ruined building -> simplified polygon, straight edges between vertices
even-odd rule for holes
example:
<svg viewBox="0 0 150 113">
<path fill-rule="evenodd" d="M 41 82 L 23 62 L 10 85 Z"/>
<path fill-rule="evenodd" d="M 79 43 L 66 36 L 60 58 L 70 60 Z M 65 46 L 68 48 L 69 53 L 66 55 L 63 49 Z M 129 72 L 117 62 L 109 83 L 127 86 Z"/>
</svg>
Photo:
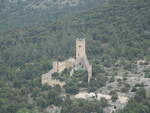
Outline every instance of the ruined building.
<svg viewBox="0 0 150 113">
<path fill-rule="evenodd" d="M 91 66 L 87 58 L 86 51 L 86 46 L 85 39 L 77 39 L 76 42 L 76 56 L 75 60 L 74 58 L 69 58 L 69 59 L 62 62 L 56 61 L 53 62 L 53 68 L 47 73 L 42 75 L 42 84 L 54 85 L 58 85 L 62 86 L 66 83 L 62 82 L 61 82 L 57 80 L 53 80 L 51 75 L 56 72 L 59 73 L 60 73 L 65 69 L 71 69 L 70 76 L 72 76 L 75 70 L 80 70 L 82 69 L 87 71 L 88 73 L 88 81 L 89 83 L 92 77 L 92 64 Z"/>
<path fill-rule="evenodd" d="M 149 86 L 145 88 L 146 92 L 145 91 L 146 95 L 146 98 L 150 98 L 150 86 Z"/>
</svg>

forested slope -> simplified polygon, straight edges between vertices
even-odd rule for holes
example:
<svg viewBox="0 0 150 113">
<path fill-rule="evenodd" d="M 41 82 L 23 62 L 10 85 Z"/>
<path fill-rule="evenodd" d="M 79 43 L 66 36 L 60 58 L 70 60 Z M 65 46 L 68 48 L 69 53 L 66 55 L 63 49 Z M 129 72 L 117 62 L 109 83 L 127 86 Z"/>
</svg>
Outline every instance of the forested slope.
<svg viewBox="0 0 150 113">
<path fill-rule="evenodd" d="M 68 0 L 0 0 L 0 29 L 2 30 L 6 29 L 10 29 L 18 27 L 22 27 L 30 25 L 42 25 L 40 24 L 46 23 L 50 20 L 62 17 L 65 15 L 69 15 L 79 13 L 85 10 L 87 10 L 97 6 L 97 4 L 99 4 L 105 2 L 105 0 L 70 0 L 72 1 Z"/>
<path fill-rule="evenodd" d="M 23 108 L 33 111 L 42 112 L 43 108 L 47 107 L 49 105 L 54 104 L 59 106 L 63 105 L 60 94 L 59 88 L 55 88 L 55 90 L 50 88 L 44 87 L 41 86 L 40 78 L 42 74 L 46 72 L 51 68 L 51 64 L 53 60 L 64 60 L 70 56 L 75 55 L 75 38 L 86 38 L 87 44 L 87 50 L 88 56 L 92 64 L 96 66 L 95 71 L 99 71 L 98 70 L 99 63 L 105 67 L 109 67 L 113 65 L 117 60 L 127 60 L 132 61 L 144 58 L 150 60 L 150 0 L 136 0 L 132 1 L 122 0 L 113 0 L 102 6 L 83 13 L 75 16 L 62 18 L 55 21 L 51 21 L 45 25 L 39 26 L 33 26 L 25 27 L 21 29 L 15 29 L 3 32 L 0 35 L 0 103 L 0 112 L 5 113 L 14 113 L 22 111 Z M 141 113 L 140 110 L 145 107 L 140 108 L 139 106 L 146 106 L 146 108 L 149 109 L 148 104 L 144 101 L 138 106 L 139 111 L 133 110 L 133 113 Z M 82 108 L 84 109 L 88 108 L 88 105 L 86 105 Z M 70 105 L 79 104 L 80 103 L 76 102 Z M 48 95 L 42 92 L 47 92 L 49 88 L 48 94 Z M 99 105 L 95 104 L 92 109 Z M 132 113 L 130 111 L 126 112 L 123 113 Z M 149 113 L 148 110 L 143 113 Z M 134 101 L 134 102 L 138 104 L 138 101 Z M 97 109 L 100 113 L 101 113 L 101 110 Z M 75 106 L 79 108 L 79 105 Z M 83 110 L 79 111 L 79 113 Z"/>
</svg>

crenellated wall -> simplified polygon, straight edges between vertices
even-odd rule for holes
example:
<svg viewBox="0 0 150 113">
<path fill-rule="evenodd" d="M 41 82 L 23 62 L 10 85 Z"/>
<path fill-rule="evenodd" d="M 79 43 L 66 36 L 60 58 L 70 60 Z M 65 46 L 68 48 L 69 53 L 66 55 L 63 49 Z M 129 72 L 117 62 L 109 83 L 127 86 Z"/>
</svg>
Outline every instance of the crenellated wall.
<svg viewBox="0 0 150 113">
<path fill-rule="evenodd" d="M 87 71 L 88 73 L 88 81 L 89 83 L 92 78 L 92 64 L 91 66 L 87 58 L 86 53 L 86 48 L 85 50 L 86 46 L 85 39 L 77 39 L 76 42 L 76 59 L 72 58 L 70 58 L 67 60 L 61 62 L 57 61 L 54 61 L 53 64 L 53 68 L 47 73 L 42 75 L 42 84 L 46 84 L 47 83 L 49 85 L 57 85 L 57 84 L 61 86 L 65 85 L 64 84 L 57 80 L 52 80 L 52 77 L 51 77 L 53 73 L 58 72 L 56 73 L 60 73 L 64 70 L 67 69 L 72 68 L 72 71 L 70 72 L 70 76 L 72 76 L 74 71 L 73 70 L 83 69 Z"/>
<path fill-rule="evenodd" d="M 75 59 L 73 58 L 71 58 L 67 60 L 62 62 L 57 61 L 53 62 L 53 68 L 54 72 L 56 72 L 61 73 L 64 69 L 68 69 L 73 67 L 75 64 Z"/>
</svg>

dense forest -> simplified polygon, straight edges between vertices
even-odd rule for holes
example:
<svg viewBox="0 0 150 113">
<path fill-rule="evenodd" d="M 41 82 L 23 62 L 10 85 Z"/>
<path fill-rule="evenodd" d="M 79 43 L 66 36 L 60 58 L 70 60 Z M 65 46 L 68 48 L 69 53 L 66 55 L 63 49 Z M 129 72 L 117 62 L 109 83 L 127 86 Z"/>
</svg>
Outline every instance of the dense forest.
<svg viewBox="0 0 150 113">
<path fill-rule="evenodd" d="M 0 33 L 0 113 L 43 113 L 45 108 L 51 105 L 62 107 L 61 112 L 64 113 L 89 113 L 94 112 L 99 113 L 103 113 L 102 108 L 108 104 L 104 101 L 96 101 L 76 100 L 71 100 L 70 97 L 62 97 L 61 93 L 61 89 L 59 86 L 51 87 L 41 85 L 41 75 L 52 68 L 52 61 L 57 60 L 64 60 L 71 56 L 75 56 L 75 42 L 76 38 L 85 38 L 87 42 L 87 52 L 89 59 L 93 66 L 94 76 L 96 79 L 88 86 L 89 90 L 93 90 L 105 85 L 107 78 L 105 77 L 106 73 L 103 67 L 111 67 L 119 60 L 121 60 L 123 64 L 131 68 L 130 63 L 123 63 L 126 61 L 134 62 L 135 60 L 142 59 L 150 60 L 150 0 L 134 0 L 130 1 L 126 0 L 111 0 L 107 3 L 105 3 L 99 7 L 81 13 L 74 16 L 67 16 L 50 21 L 44 25 L 34 25 L 16 29 L 6 30 Z M 135 97 L 130 100 L 126 107 L 118 113 L 150 113 L 150 99 L 147 99 L 144 95 L 144 89 L 141 88 L 137 93 Z M 68 89 L 68 94 L 73 92 L 69 90 L 75 89 L 78 91 L 77 87 L 73 82 L 65 89 Z M 103 74 L 99 76 L 100 71 Z M 84 77 L 79 79 L 85 79 Z M 84 72 L 80 72 L 86 74 Z"/>
<path fill-rule="evenodd" d="M 53 19 L 60 18 L 63 16 L 67 15 L 68 16 L 72 14 L 80 13 L 80 12 L 88 10 L 97 6 L 97 4 L 100 4 L 106 1 L 106 0 L 65 0 L 0 0 L 0 29 L 3 30 L 7 29 L 11 29 L 15 27 L 19 27 L 31 25 L 40 25 L 48 22 Z"/>
</svg>

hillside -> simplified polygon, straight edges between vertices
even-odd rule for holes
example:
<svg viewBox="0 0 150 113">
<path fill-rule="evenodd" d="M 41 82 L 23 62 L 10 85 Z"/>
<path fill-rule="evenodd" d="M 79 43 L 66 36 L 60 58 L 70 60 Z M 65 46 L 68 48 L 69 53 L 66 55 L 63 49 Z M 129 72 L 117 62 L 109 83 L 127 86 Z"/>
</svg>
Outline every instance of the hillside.
<svg viewBox="0 0 150 113">
<path fill-rule="evenodd" d="M 55 19 L 59 17 L 59 18 L 63 16 L 81 12 L 85 10 L 92 9 L 90 8 L 96 7 L 96 5 L 104 2 L 105 0 L 65 0 L 0 0 L 0 29 L 8 29 L 18 27 L 23 27 L 29 25 L 37 25 L 41 24 L 46 23 L 50 20 Z"/>
<path fill-rule="evenodd" d="M 57 60 L 64 60 L 71 56 L 75 56 L 75 42 L 76 38 L 85 38 L 87 42 L 87 53 L 90 61 L 93 66 L 94 76 L 95 77 L 88 87 L 86 81 L 82 85 L 90 91 L 95 91 L 102 87 L 105 87 L 108 82 L 113 80 L 116 75 L 116 70 L 121 68 L 126 72 L 131 72 L 137 75 L 135 71 L 136 70 L 135 65 L 138 60 L 143 59 L 150 62 L 150 0 L 134 0 L 130 1 L 126 0 L 111 0 L 109 2 L 74 16 L 68 16 L 55 20 L 47 21 L 47 24 L 30 26 L 16 29 L 6 30 L 0 34 L 0 106 L 0 113 L 26 113 L 27 111 L 30 113 L 43 113 L 49 105 L 54 105 L 58 107 L 62 107 L 61 113 L 88 113 L 92 112 L 103 113 L 102 108 L 107 106 L 105 100 L 100 102 L 95 100 L 94 101 L 80 100 L 76 99 L 72 100 L 68 97 L 62 97 L 61 93 L 64 91 L 57 86 L 55 87 L 41 86 L 41 75 L 49 71 L 52 66 L 52 61 Z M 137 92 L 136 97 L 131 99 L 125 109 L 120 112 L 122 113 L 142 113 L 140 112 L 149 113 L 150 111 L 150 100 L 144 96 L 143 84 L 138 86 L 142 87 Z M 75 79 L 73 82 L 68 83 L 67 89 L 78 89 Z M 146 70 L 141 73 L 148 73 L 146 78 L 150 78 L 150 70 Z M 77 75 L 86 75 L 83 71 Z M 64 72 L 64 76 L 67 76 L 67 72 Z M 119 61 L 120 63 L 118 67 L 116 65 Z M 86 78 L 78 78 L 83 80 Z"/>
</svg>

